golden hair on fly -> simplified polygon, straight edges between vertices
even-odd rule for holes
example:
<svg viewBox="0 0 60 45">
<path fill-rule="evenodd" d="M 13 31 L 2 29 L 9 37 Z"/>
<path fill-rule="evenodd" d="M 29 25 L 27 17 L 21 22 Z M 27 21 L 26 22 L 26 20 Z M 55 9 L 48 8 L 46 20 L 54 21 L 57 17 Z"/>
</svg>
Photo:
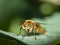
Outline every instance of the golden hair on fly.
<svg viewBox="0 0 60 45">
<path fill-rule="evenodd" d="M 33 33 L 35 37 L 36 40 L 36 33 L 44 35 L 47 31 L 43 28 L 45 27 L 43 27 L 38 23 L 32 20 L 26 20 L 20 24 L 20 34 L 21 32 L 21 28 L 25 30 L 25 31 L 29 33 Z"/>
</svg>

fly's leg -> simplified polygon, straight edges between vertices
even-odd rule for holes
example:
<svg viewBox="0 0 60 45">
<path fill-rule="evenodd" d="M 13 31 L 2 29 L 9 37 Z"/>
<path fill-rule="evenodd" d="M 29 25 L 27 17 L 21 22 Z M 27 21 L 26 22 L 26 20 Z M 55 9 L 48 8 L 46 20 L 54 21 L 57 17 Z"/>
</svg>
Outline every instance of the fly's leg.
<svg viewBox="0 0 60 45">
<path fill-rule="evenodd" d="M 33 32 L 35 37 L 35 41 L 37 39 L 36 36 L 36 29 L 34 28 L 35 26 L 35 24 L 33 24 Z"/>
<path fill-rule="evenodd" d="M 21 33 L 21 31 L 22 27 L 20 26 L 19 34 L 16 35 L 20 35 Z"/>
<path fill-rule="evenodd" d="M 20 25 L 20 29 L 19 34 L 21 34 L 21 31 L 22 27 Z"/>
<path fill-rule="evenodd" d="M 26 35 L 22 35 L 22 41 L 24 39 Z M 26 32 L 27 34 L 28 36 L 28 32 Z"/>
<path fill-rule="evenodd" d="M 36 36 L 36 31 L 33 26 L 34 37 L 35 35 L 35 41 L 37 39 Z"/>
<path fill-rule="evenodd" d="M 25 35 L 23 35 L 22 40 L 25 38 Z"/>
</svg>

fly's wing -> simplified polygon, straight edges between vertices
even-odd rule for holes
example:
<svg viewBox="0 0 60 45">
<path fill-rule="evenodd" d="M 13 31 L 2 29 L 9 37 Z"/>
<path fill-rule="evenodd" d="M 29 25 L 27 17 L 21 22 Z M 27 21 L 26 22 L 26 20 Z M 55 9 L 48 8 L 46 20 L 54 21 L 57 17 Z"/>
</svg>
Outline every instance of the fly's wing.
<svg viewBox="0 0 60 45">
<path fill-rule="evenodd" d="M 34 22 L 38 24 L 49 25 L 54 25 L 52 24 L 44 23 L 36 22 Z"/>
</svg>

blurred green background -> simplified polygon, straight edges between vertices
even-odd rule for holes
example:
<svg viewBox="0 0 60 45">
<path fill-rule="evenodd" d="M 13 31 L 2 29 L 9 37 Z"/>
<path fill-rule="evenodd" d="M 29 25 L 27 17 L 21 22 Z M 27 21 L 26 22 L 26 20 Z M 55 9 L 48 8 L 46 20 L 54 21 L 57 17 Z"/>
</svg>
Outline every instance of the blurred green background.
<svg viewBox="0 0 60 45">
<path fill-rule="evenodd" d="M 40 0 L 0 0 L 0 29 L 6 31 L 17 34 L 19 33 L 19 25 L 22 20 L 30 19 L 34 18 L 38 18 L 44 21 L 46 17 L 49 18 L 53 17 L 53 14 L 56 12 L 60 12 L 60 1 L 58 0 L 42 0 L 44 1 Z M 16 45 L 16 42 L 14 41 L 9 40 L 2 38 L 0 38 L 0 45 L 6 45 L 4 44 L 9 45 Z M 57 13 L 56 15 L 60 15 L 60 14 Z M 59 39 L 59 41 L 60 41 L 60 40 Z M 55 44 L 54 43 L 54 45 L 55 45 Z"/>
</svg>

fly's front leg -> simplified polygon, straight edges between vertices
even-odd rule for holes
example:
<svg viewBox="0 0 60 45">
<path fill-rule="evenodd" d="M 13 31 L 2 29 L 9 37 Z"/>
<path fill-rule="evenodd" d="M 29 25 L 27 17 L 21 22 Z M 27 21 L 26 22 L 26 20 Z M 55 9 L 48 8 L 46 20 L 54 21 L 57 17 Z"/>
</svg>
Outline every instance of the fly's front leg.
<svg viewBox="0 0 60 45">
<path fill-rule="evenodd" d="M 28 36 L 29 35 L 27 31 L 26 34 L 27 35 L 22 35 L 22 40 L 26 37 L 24 36 Z"/>
<path fill-rule="evenodd" d="M 21 32 L 22 26 L 20 26 L 19 34 L 21 34 Z"/>
<path fill-rule="evenodd" d="M 19 34 L 16 35 L 20 35 L 21 33 L 21 31 L 22 27 L 20 26 Z"/>
<path fill-rule="evenodd" d="M 22 35 L 22 41 L 25 37 L 25 35 Z"/>
</svg>

